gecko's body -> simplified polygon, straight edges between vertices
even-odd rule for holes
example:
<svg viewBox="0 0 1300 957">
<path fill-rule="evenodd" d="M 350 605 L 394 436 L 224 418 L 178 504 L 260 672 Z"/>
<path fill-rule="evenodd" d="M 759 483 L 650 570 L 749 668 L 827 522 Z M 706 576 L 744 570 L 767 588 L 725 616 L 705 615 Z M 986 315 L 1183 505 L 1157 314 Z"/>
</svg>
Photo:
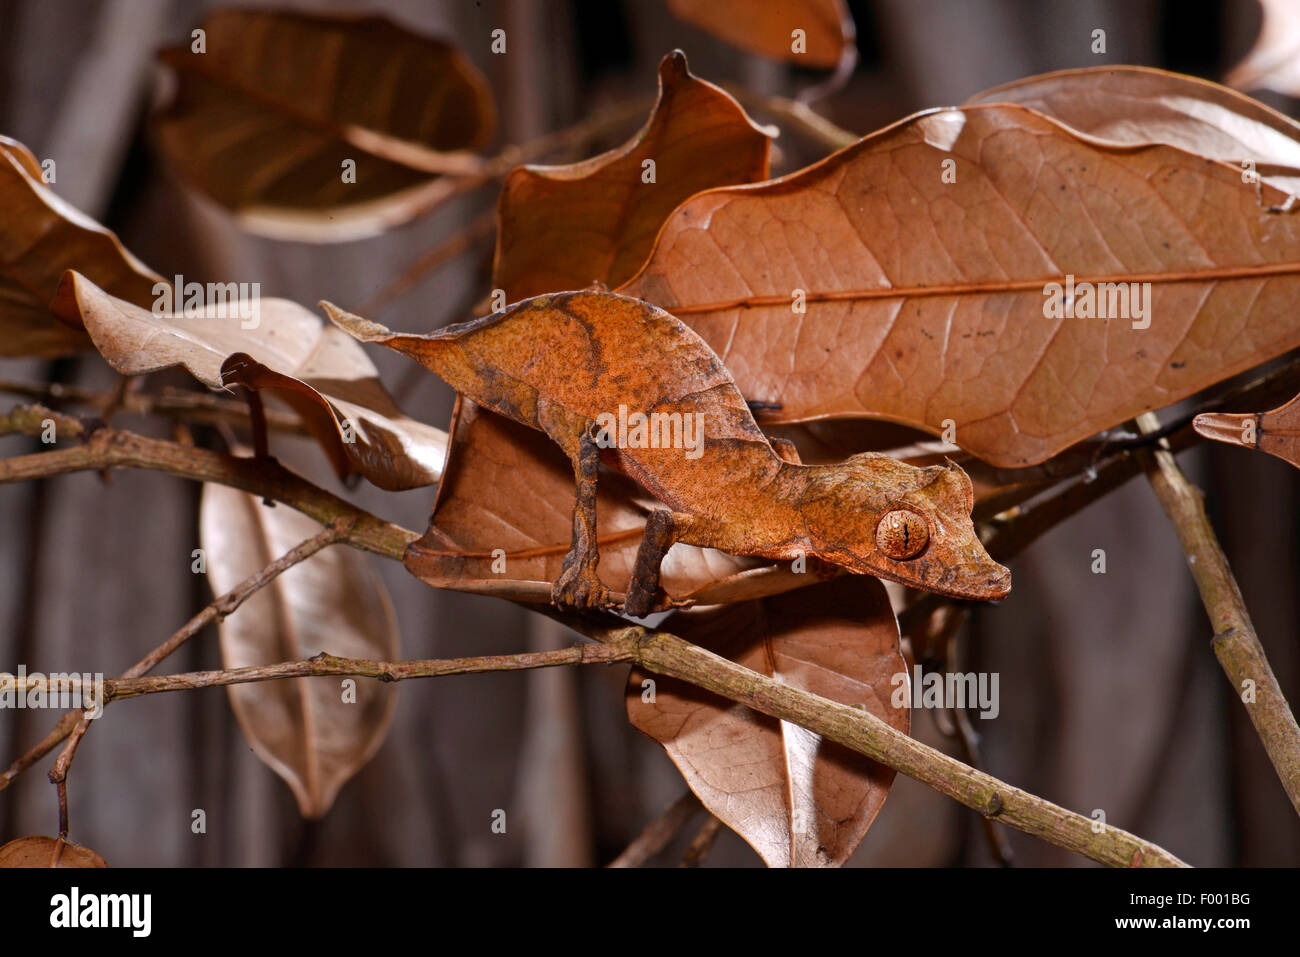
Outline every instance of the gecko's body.
<svg viewBox="0 0 1300 957">
<path fill-rule="evenodd" d="M 997 599 L 1009 591 L 1009 572 L 986 555 L 970 522 L 971 482 L 957 466 L 914 467 L 880 455 L 858 455 L 837 466 L 804 466 L 781 458 L 761 431 L 726 368 L 699 336 L 671 315 L 647 303 L 605 292 L 586 291 L 535 297 L 493 315 L 418 336 L 399 334 L 326 305 L 334 321 L 360 340 L 381 342 L 416 358 L 473 401 L 551 436 L 573 460 L 579 488 L 572 567 L 591 566 L 577 604 L 587 604 L 585 590 L 601 591 L 594 575 L 594 482 L 598 449 L 596 422 L 623 409 L 632 413 L 696 416 L 703 448 L 621 446 L 605 450 L 604 460 L 640 483 L 670 510 L 651 518 L 638 560 L 637 574 L 657 577 L 659 558 L 674 540 L 737 554 L 786 559 L 811 554 L 849 569 L 964 598 Z M 896 524 L 881 548 L 881 523 L 888 514 Z M 590 483 L 590 515 L 584 520 L 584 482 Z M 902 559 L 889 556 L 911 552 L 924 535 L 921 550 Z M 635 582 L 637 606 L 648 599 Z"/>
</svg>

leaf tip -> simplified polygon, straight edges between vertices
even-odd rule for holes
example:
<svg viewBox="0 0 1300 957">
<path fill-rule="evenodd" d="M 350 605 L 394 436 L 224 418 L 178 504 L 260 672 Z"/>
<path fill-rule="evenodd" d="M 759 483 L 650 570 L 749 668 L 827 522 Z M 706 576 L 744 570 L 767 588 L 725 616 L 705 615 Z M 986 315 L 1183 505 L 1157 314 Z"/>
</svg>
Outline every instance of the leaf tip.
<svg viewBox="0 0 1300 957">
<path fill-rule="evenodd" d="M 84 327 L 78 293 L 78 284 L 84 277 L 74 269 L 67 269 L 61 276 L 53 296 L 49 303 L 50 312 L 65 323 L 78 327 Z"/>
<path fill-rule="evenodd" d="M 667 84 L 691 78 L 686 54 L 680 49 L 674 49 L 663 57 L 660 63 L 658 72 L 661 84 Z"/>
<path fill-rule="evenodd" d="M 320 300 L 317 305 L 324 310 L 334 324 L 353 337 L 361 341 L 376 341 L 391 335 L 391 330 L 384 326 L 342 309 L 327 300 Z"/>
</svg>

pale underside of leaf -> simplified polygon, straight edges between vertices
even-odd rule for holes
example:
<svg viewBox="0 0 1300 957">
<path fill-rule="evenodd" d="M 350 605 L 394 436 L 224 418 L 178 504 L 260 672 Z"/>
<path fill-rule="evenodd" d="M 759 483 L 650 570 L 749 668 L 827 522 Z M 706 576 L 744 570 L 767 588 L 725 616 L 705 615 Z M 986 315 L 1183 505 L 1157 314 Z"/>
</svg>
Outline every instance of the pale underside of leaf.
<svg viewBox="0 0 1300 957">
<path fill-rule="evenodd" d="M 769 866 L 840 866 L 853 854 L 885 800 L 895 772 L 787 722 L 778 721 L 678 680 L 632 671 L 625 696 L 630 720 L 637 728 L 660 742 L 703 804 L 755 848 Z M 665 626 L 681 636 L 791 686 L 866 709 L 904 733 L 910 730 L 910 710 L 892 706 L 897 674 L 907 678 L 906 662 L 900 654 L 897 624 L 882 583 L 868 576 L 848 576 L 791 593 L 716 610 L 676 613 Z M 653 701 L 646 701 L 646 680 L 654 679 Z"/>
<path fill-rule="evenodd" d="M 357 472 L 384 489 L 397 490 L 432 484 L 440 476 L 446 444 L 446 433 L 404 415 L 379 381 L 377 371 L 358 343 L 302 306 L 284 299 L 256 299 L 246 310 L 209 304 L 191 314 L 154 312 L 114 298 L 74 272 L 59 288 L 60 309 L 79 316 L 98 350 L 115 370 L 130 377 L 180 365 L 210 389 L 225 389 L 234 383 L 270 393 L 288 403 L 303 419 L 341 477 Z"/>
<path fill-rule="evenodd" d="M 1266 88 L 1291 96 L 1300 95 L 1300 6 L 1292 0 L 1259 0 L 1263 14 L 1260 34 L 1246 57 L 1229 72 L 1224 82 L 1230 86 L 1246 90 Z"/>
<path fill-rule="evenodd" d="M 64 201 L 44 184 L 38 160 L 19 143 L 0 136 L 0 205 L 4 211 L 0 224 L 0 356 L 54 357 L 91 349 L 90 341 L 81 329 L 58 320 L 49 306 L 64 270 L 75 267 L 118 296 L 143 305 L 150 303 L 155 283 L 164 281 L 125 249 L 115 235 Z"/>
<path fill-rule="evenodd" d="M 1031 108 L 1100 143 L 1131 146 L 1166 144 L 1258 174 L 1260 180 L 1292 195 L 1300 195 L 1300 124 L 1259 102 L 1230 89 L 1202 79 L 1144 67 L 1118 66 L 1066 70 L 1014 81 L 970 97 L 966 104 L 1011 103 Z"/>
<path fill-rule="evenodd" d="M 1104 147 L 1031 110 L 1012 105 L 987 105 L 922 114 L 900 122 L 799 173 L 758 186 L 713 190 L 683 203 L 666 223 L 647 266 L 619 291 L 647 299 L 684 319 L 715 348 L 747 398 L 766 404 L 760 422 L 788 422 L 839 416 L 875 416 L 940 434 L 951 419 L 959 446 L 998 466 L 1038 463 L 1078 440 L 1184 397 L 1300 345 L 1300 324 L 1293 305 L 1300 290 L 1300 218 L 1283 208 L 1288 197 L 1266 184 L 1243 184 L 1240 169 L 1168 146 Z M 1072 275 L 1076 283 L 1150 283 L 1149 328 L 1133 328 L 1133 319 L 1047 318 L 1047 289 Z M 792 310 L 797 290 L 805 293 L 806 314 Z M 944 161 L 951 160 L 956 182 L 943 182 Z"/>
<path fill-rule="evenodd" d="M 400 655 L 396 622 L 389 598 L 360 551 L 332 546 L 288 570 L 253 595 L 218 627 L 224 668 L 238 668 L 305 659 L 322 652 L 353 658 L 391 660 Z M 249 743 L 260 758 L 288 783 L 305 818 L 319 818 L 330 808 L 341 786 L 367 762 L 386 737 L 395 702 L 395 686 L 372 679 L 355 678 L 355 702 L 344 701 L 341 679 L 321 677 L 233 685 L 228 688 L 231 705 Z M 321 529 L 316 522 L 287 507 L 268 508 L 258 498 L 224 486 L 206 484 L 200 512 L 201 539 L 213 592 L 220 595 Z"/>
</svg>

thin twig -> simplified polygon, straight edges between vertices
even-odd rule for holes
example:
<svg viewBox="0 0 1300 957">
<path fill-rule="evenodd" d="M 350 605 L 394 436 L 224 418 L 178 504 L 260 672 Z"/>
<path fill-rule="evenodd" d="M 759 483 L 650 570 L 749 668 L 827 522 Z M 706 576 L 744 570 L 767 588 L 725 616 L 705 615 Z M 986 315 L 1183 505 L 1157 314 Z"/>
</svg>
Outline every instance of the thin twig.
<svg viewBox="0 0 1300 957">
<path fill-rule="evenodd" d="M 345 518 L 333 521 L 318 534 L 304 541 L 267 566 L 245 579 L 224 595 L 217 597 L 172 635 L 125 671 L 121 677 L 127 679 L 144 675 L 172 654 L 210 622 L 223 619 L 233 613 L 250 596 L 285 571 L 331 544 L 343 540 L 353 520 Z M 70 735 L 80 738 L 86 732 L 80 725 L 85 722 L 84 711 L 65 714 L 50 733 L 37 745 L 18 758 L 0 777 L 0 791 L 6 789 L 10 783 Z M 63 767 L 61 782 L 76 750 L 75 743 L 70 753 L 66 748 L 59 760 Z"/>
<path fill-rule="evenodd" d="M 805 103 L 778 96 L 764 96 L 735 85 L 729 85 L 725 88 L 748 110 L 767 114 L 788 128 L 831 151 L 836 151 L 857 142 L 861 137 L 854 133 L 844 130 L 814 111 Z"/>
<path fill-rule="evenodd" d="M 1212 648 L 1236 694 L 1242 701 L 1294 808 L 1300 814 L 1300 728 L 1281 690 L 1256 633 L 1239 588 L 1208 517 L 1201 492 L 1186 478 L 1168 449 L 1137 452 L 1157 497 L 1175 529 L 1213 629 Z M 1139 430 L 1153 432 L 1160 426 L 1154 415 L 1147 413 L 1138 419 Z"/>
<path fill-rule="evenodd" d="M 59 819 L 59 830 L 58 837 L 62 840 L 67 840 L 69 829 L 69 818 L 67 788 L 66 782 L 68 770 L 79 745 L 90 726 L 91 718 L 88 714 L 83 712 L 70 735 L 48 776 L 56 788 Z"/>
<path fill-rule="evenodd" d="M 702 806 L 695 794 L 688 790 L 661 814 L 649 823 L 637 837 L 607 866 L 611 868 L 631 868 L 640 867 L 666 846 L 689 821 Z"/>
<path fill-rule="evenodd" d="M 947 709 L 951 719 L 951 735 L 957 739 L 966 763 L 982 771 L 985 767 L 979 736 L 972 723 L 967 709 L 964 704 Z M 1013 866 L 1014 856 L 1004 830 L 996 826 L 991 818 L 980 816 L 981 827 L 991 855 L 1003 867 Z M 947 633 L 942 670 L 955 673 L 963 673 L 964 667 L 959 629 L 955 626 Z M 964 609 L 958 616 L 958 625 L 965 618 Z"/>
<path fill-rule="evenodd" d="M 634 659 L 634 651 L 628 647 L 582 644 L 549 651 L 461 658 L 390 661 L 345 658 L 323 652 L 309 659 L 270 665 L 172 675 L 108 680 L 104 682 L 105 698 L 110 701 L 150 694 L 301 677 L 328 676 L 370 677 L 386 682 L 421 678 L 585 664 L 627 662 Z"/>
<path fill-rule="evenodd" d="M 213 425 L 219 422 L 232 422 L 247 426 L 249 422 L 247 404 L 232 398 L 225 398 L 210 392 L 188 391 L 166 388 L 156 394 L 128 392 L 121 398 L 120 412 L 140 415 L 157 414 L 198 424 Z M 70 406 L 102 407 L 109 398 L 109 394 L 60 383 L 40 384 L 0 379 L 0 392 L 37 400 L 58 409 Z M 299 419 L 294 415 L 276 410 L 266 409 L 267 427 L 274 431 L 305 435 L 309 434 Z"/>
<path fill-rule="evenodd" d="M 501 181 L 519 166 L 563 157 L 592 140 L 624 127 L 647 113 L 655 103 L 655 97 L 638 97 L 594 114 L 571 126 L 537 138 L 525 144 L 508 146 L 496 156 L 483 162 L 476 171 L 449 182 L 448 188 L 430 197 L 429 207 L 445 204 L 452 199 Z M 388 305 L 443 262 L 460 254 L 495 229 L 495 207 L 478 219 L 464 232 L 452 236 L 438 247 L 408 265 L 358 311 L 371 316 Z M 482 224 L 485 216 L 491 230 Z"/>
<path fill-rule="evenodd" d="M 692 868 L 700 866 L 712 848 L 721 830 L 724 826 L 723 822 L 713 814 L 709 814 L 707 818 L 685 851 L 679 866 L 683 868 Z"/>
<path fill-rule="evenodd" d="M 353 517 L 357 522 L 345 538 L 350 545 L 400 561 L 407 545 L 419 537 L 416 533 L 384 521 L 298 476 L 273 459 L 256 459 L 220 453 L 111 428 L 100 428 L 85 436 L 81 442 L 43 452 L 0 459 L 0 484 L 83 471 L 119 468 L 139 468 L 156 470 L 188 479 L 223 484 L 289 505 L 325 525 L 338 518 Z M 39 429 L 40 413 L 29 406 L 13 410 L 8 417 L 35 419 Z M 7 416 L 0 415 L 0 433 Z"/>
<path fill-rule="evenodd" d="M 492 208 L 480 214 L 465 228 L 453 234 L 433 249 L 419 257 L 386 283 L 383 287 L 356 309 L 359 314 L 367 316 L 376 316 L 443 264 L 456 259 L 479 244 L 491 240 L 496 232 L 496 209 Z"/>
</svg>

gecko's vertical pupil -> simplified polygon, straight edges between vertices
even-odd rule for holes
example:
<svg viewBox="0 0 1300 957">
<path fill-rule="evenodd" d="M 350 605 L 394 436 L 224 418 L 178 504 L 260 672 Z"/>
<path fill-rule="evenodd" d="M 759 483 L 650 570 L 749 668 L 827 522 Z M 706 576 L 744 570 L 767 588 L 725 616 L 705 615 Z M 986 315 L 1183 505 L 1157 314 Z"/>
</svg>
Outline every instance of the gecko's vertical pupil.
<svg viewBox="0 0 1300 957">
<path fill-rule="evenodd" d="M 928 543 L 929 534 L 927 525 L 923 517 L 909 509 L 896 509 L 883 516 L 878 525 L 876 533 L 877 547 L 890 558 L 896 560 L 907 560 L 915 557 L 923 551 Z"/>
</svg>

